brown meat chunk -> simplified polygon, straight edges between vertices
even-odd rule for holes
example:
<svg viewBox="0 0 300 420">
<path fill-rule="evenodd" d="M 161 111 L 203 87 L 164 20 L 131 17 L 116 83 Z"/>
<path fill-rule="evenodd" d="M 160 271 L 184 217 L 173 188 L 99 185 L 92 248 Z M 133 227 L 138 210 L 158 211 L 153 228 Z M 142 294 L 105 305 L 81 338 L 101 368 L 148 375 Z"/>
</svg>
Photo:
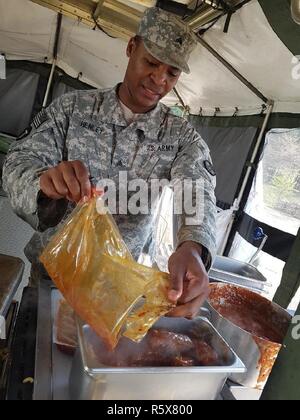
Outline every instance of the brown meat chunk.
<svg viewBox="0 0 300 420">
<path fill-rule="evenodd" d="M 147 342 L 149 347 L 149 351 L 156 352 L 162 352 L 162 356 L 164 356 L 164 352 L 169 357 L 180 355 L 189 351 L 194 347 L 193 342 L 187 335 L 179 334 L 163 330 L 156 330 L 154 329 L 149 332 L 147 336 Z"/>
<path fill-rule="evenodd" d="M 175 360 L 188 352 L 194 347 L 192 340 L 188 336 L 162 330 L 156 330 L 154 329 L 149 332 L 143 344 L 144 348 L 140 355 L 138 363 L 142 366 L 177 366 L 179 362 Z M 136 366 L 137 361 L 135 361 Z"/>
<path fill-rule="evenodd" d="M 188 367 L 195 366 L 196 364 L 194 359 L 190 357 L 189 357 L 180 356 L 175 358 L 172 364 L 172 366 L 184 367 Z"/>
<path fill-rule="evenodd" d="M 205 342 L 200 340 L 194 340 L 195 348 L 195 356 L 197 360 L 197 364 L 199 364 L 203 366 L 219 366 L 220 364 L 218 355 L 214 349 L 209 345 Z"/>
<path fill-rule="evenodd" d="M 217 354 L 213 348 L 203 340 L 197 339 L 192 339 L 186 335 L 176 333 L 163 330 L 152 329 L 141 343 L 137 344 L 122 338 L 117 348 L 112 352 L 107 351 L 102 354 L 101 360 L 104 365 L 115 367 L 161 367 L 165 366 L 176 367 L 207 366 L 216 366 L 220 365 Z"/>
<path fill-rule="evenodd" d="M 75 316 L 73 309 L 69 306 L 67 302 L 63 300 L 60 300 L 56 321 L 56 334 L 55 341 L 60 350 L 67 353 L 71 354 L 75 351 L 78 344 L 77 331 Z"/>
</svg>

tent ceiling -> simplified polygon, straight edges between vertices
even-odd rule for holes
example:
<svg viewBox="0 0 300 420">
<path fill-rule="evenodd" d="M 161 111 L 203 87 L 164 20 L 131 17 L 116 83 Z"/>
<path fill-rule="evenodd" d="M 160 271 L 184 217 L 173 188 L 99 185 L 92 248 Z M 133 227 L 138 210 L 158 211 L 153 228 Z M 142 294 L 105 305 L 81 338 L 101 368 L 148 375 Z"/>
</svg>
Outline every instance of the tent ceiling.
<svg viewBox="0 0 300 420">
<path fill-rule="evenodd" d="M 224 17 L 204 35 L 204 39 L 220 54 L 267 97 L 275 101 L 275 112 L 285 112 L 300 113 L 300 80 L 295 75 L 295 59 L 292 54 L 272 29 L 258 1 L 253 0 L 233 15 L 228 34 L 223 32 L 225 21 Z M 83 81 L 97 87 L 109 87 L 122 80 L 127 63 L 125 51 L 126 45 L 125 39 L 116 39 L 109 37 L 99 30 L 78 20 L 64 16 L 58 52 L 58 66 L 75 78 L 81 73 Z M 178 90 L 184 101 L 190 107 L 192 114 L 198 114 L 201 108 L 204 115 L 214 115 L 216 107 L 221 109 L 220 115 L 233 115 L 237 106 L 241 115 L 255 114 L 261 111 L 262 101 L 257 97 L 207 51 L 199 44 L 191 59 L 191 75 L 183 74 L 178 85 Z M 38 62 L 52 62 L 52 56 L 56 29 L 57 13 L 28 0 L 0 0 L 0 52 L 5 53 L 8 59 L 27 60 Z M 135 11 L 136 17 L 146 8 L 142 3 L 149 7 L 150 0 L 122 0 L 123 5 Z M 165 99 L 168 105 L 175 105 L 179 101 L 174 94 Z M 106 0 L 104 4 L 113 4 L 115 0 Z M 93 4 L 95 11 L 97 6 L 96 2 L 88 1 Z M 68 3 L 63 0 L 57 3 Z"/>
</svg>

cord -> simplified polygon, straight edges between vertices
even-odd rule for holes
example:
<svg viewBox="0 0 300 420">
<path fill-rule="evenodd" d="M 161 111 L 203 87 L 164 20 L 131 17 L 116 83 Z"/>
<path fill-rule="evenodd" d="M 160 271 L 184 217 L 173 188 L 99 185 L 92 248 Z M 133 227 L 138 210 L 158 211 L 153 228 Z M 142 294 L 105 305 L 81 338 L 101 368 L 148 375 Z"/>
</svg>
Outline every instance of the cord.
<svg viewBox="0 0 300 420">
<path fill-rule="evenodd" d="M 92 14 L 92 18 L 97 28 L 102 32 L 109 37 L 113 39 L 115 39 L 117 38 L 107 33 L 99 24 L 93 15 Z M 95 31 L 95 28 L 94 29 Z"/>
</svg>

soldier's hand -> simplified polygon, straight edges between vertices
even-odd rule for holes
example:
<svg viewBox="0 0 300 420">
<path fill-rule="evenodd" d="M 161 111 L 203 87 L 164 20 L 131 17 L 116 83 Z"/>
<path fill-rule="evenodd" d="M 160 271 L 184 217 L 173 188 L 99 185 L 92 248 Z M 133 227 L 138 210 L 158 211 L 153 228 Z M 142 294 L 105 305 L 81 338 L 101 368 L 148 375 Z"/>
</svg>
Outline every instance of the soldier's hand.
<svg viewBox="0 0 300 420">
<path fill-rule="evenodd" d="M 84 164 L 80 161 L 72 161 L 70 162 L 62 162 L 57 166 L 46 171 L 40 176 L 40 187 L 42 192 L 48 197 L 55 200 L 63 199 L 64 198 L 77 203 L 78 202 L 85 197 L 90 198 L 91 196 L 91 184 L 89 178 L 89 173 Z"/>
<path fill-rule="evenodd" d="M 178 317 L 184 317 L 190 319 L 196 317 L 199 312 L 199 310 L 209 295 L 209 278 L 201 257 L 202 251 L 202 247 L 196 243 L 188 241 L 182 244 L 178 249 L 171 257 L 169 261 L 169 269 L 171 277 L 172 288 L 169 292 L 169 299 L 177 304 L 177 307 L 170 312 L 167 316 Z"/>
</svg>

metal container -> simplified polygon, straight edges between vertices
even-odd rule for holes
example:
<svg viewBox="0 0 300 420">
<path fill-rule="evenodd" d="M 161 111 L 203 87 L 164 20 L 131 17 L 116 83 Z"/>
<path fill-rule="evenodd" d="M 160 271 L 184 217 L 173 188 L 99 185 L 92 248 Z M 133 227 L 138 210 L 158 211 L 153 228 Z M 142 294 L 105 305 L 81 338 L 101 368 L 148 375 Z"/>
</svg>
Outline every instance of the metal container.
<svg viewBox="0 0 300 420">
<path fill-rule="evenodd" d="M 21 283 L 25 265 L 21 259 L 11 256 L 4 255 L 0 254 L 0 315 L 5 317 L 9 309 L 11 303 L 20 284 Z"/>
<path fill-rule="evenodd" d="M 103 350 L 103 343 L 87 325 L 79 325 L 79 341 L 80 345 L 74 360 L 70 381 L 70 391 L 72 400 L 215 400 L 220 393 L 230 373 L 245 373 L 245 367 L 208 321 L 202 317 L 192 321 L 174 318 L 163 318 L 155 325 L 155 329 L 162 329 L 178 333 L 183 333 L 188 335 L 191 330 L 195 336 L 195 331 L 208 342 L 217 353 L 222 362 L 222 366 L 210 367 L 179 367 L 113 368 L 100 365 L 96 355 Z"/>
<path fill-rule="evenodd" d="M 217 283 L 211 285 L 211 293 L 207 306 L 211 314 L 210 320 L 217 330 L 241 359 L 247 368 L 247 374 L 231 374 L 230 379 L 244 386 L 252 388 L 263 389 L 264 386 L 270 374 L 288 330 L 291 320 L 289 313 L 274 303 L 251 291 L 237 286 Z M 236 317 L 237 322 L 235 323 L 229 320 L 225 315 L 224 309 L 232 311 L 232 315 Z M 253 332 L 263 327 L 259 325 L 259 316 L 256 314 L 261 314 L 261 322 L 265 329 L 265 334 L 260 335 Z M 254 328 L 249 332 L 242 328 L 244 321 Z M 272 340 L 268 338 L 272 331 L 276 331 L 277 338 Z"/>
<path fill-rule="evenodd" d="M 250 264 L 243 262 L 230 258 L 221 256 L 217 256 L 209 273 L 209 276 L 212 281 L 239 285 L 240 287 L 244 287 L 259 293 L 265 291 L 266 287 L 270 286 L 267 282 L 266 278 L 253 266 Z"/>
</svg>

